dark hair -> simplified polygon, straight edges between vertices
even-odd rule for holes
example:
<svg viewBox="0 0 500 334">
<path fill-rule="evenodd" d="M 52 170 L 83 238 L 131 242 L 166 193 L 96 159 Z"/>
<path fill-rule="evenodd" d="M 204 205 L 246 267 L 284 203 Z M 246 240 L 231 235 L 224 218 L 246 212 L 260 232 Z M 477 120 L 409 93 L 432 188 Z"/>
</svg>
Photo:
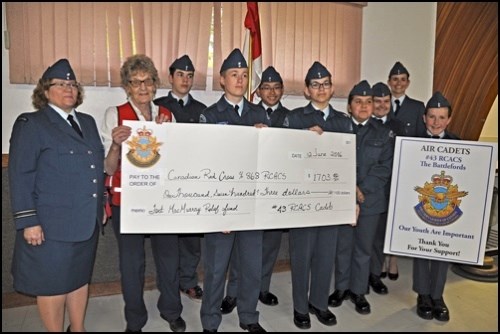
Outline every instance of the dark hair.
<svg viewBox="0 0 500 334">
<path fill-rule="evenodd" d="M 43 108 L 48 105 L 49 101 L 45 94 L 45 92 L 49 90 L 52 79 L 44 79 L 40 78 L 38 82 L 36 87 L 34 88 L 33 93 L 31 97 L 32 99 L 32 104 L 35 108 L 35 109 L 39 110 Z M 73 107 L 75 108 L 83 103 L 84 93 L 83 87 L 80 85 L 78 85 L 78 92 L 75 104 Z"/>
<path fill-rule="evenodd" d="M 306 87 L 309 87 L 310 84 L 312 79 L 307 79 L 306 77 L 305 82 Z M 330 82 L 332 81 L 332 77 L 331 75 L 329 75 L 325 77 L 328 77 Z M 316 79 L 318 78 L 313 78 Z"/>
<path fill-rule="evenodd" d="M 448 110 L 448 118 L 451 117 L 452 113 L 452 108 L 453 107 L 450 106 L 446 107 Z M 426 108 L 424 112 L 424 115 L 427 115 L 428 109 L 429 109 L 431 108 Z"/>
</svg>

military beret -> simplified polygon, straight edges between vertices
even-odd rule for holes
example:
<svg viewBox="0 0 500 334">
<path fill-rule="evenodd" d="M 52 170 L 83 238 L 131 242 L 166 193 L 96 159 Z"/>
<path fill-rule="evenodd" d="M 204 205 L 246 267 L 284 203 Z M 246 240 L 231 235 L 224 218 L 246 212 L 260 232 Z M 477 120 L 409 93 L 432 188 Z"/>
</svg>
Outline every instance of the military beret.
<svg viewBox="0 0 500 334">
<path fill-rule="evenodd" d="M 73 80 L 77 80 L 74 72 L 70 65 L 69 61 L 66 59 L 60 59 L 55 63 L 51 66 L 49 66 L 42 76 L 42 79 L 52 79 Z"/>
<path fill-rule="evenodd" d="M 246 61 L 243 55 L 240 50 L 236 48 L 229 55 L 223 62 L 220 71 L 220 73 L 222 73 L 228 69 L 233 68 L 248 68 L 247 62 Z"/>
<path fill-rule="evenodd" d="M 431 108 L 436 108 L 451 107 L 450 103 L 449 102 L 441 93 L 442 92 L 436 91 L 427 103 L 426 108 L 426 109 Z"/>
<path fill-rule="evenodd" d="M 389 76 L 390 77 L 393 75 L 407 74 L 408 78 L 410 74 L 408 71 L 403 65 L 400 61 L 396 62 L 390 71 Z"/>
<path fill-rule="evenodd" d="M 349 96 L 372 96 L 373 94 L 372 88 L 371 88 L 369 83 L 365 80 L 363 80 L 354 86 L 349 94 Z"/>
<path fill-rule="evenodd" d="M 279 72 L 276 71 L 274 67 L 270 66 L 269 66 L 262 72 L 262 76 L 261 83 L 268 82 L 278 82 L 283 83 L 283 81 L 279 73 Z"/>
<path fill-rule="evenodd" d="M 317 61 L 315 61 L 308 71 L 305 80 L 309 81 L 313 79 L 321 79 L 326 77 L 330 77 L 332 76 L 330 72 L 329 72 L 327 68 Z"/>
<path fill-rule="evenodd" d="M 191 60 L 188 55 L 183 55 L 183 56 L 177 59 L 170 65 L 169 69 L 170 71 L 174 71 L 175 69 L 185 71 L 195 71 L 195 69 Z"/>
<path fill-rule="evenodd" d="M 373 96 L 378 97 L 380 97 L 391 96 L 391 92 L 388 86 L 382 82 L 379 82 L 372 86 L 373 94 Z"/>
</svg>

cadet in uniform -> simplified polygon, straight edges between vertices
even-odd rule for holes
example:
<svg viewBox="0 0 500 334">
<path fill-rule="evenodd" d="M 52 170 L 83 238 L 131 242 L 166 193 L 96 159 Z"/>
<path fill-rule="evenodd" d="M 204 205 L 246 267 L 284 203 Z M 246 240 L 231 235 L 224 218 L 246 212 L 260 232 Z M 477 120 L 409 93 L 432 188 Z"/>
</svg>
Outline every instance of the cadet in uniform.
<svg viewBox="0 0 500 334">
<path fill-rule="evenodd" d="M 204 293 L 200 312 L 203 331 L 216 332 L 222 319 L 220 307 L 224 292 L 225 278 L 233 247 L 237 250 L 239 267 L 239 282 L 237 294 L 237 309 L 241 328 L 250 332 L 262 332 L 266 331 L 259 324 L 259 313 L 256 309 L 261 285 L 262 259 L 262 230 L 212 233 L 205 234 L 204 252 Z M 247 101 L 244 96 L 248 86 L 248 68 L 245 60 L 239 49 L 234 49 L 223 62 L 220 71 L 220 82 L 225 94 L 216 103 L 204 110 L 200 118 L 200 123 L 241 125 L 261 127 L 271 125 L 266 113 L 262 108 Z"/>
<path fill-rule="evenodd" d="M 414 258 L 413 261 L 413 290 L 418 294 L 417 301 L 417 315 L 422 318 L 428 320 L 433 318 L 440 321 L 449 321 L 450 317 L 449 311 L 443 299 L 443 294 L 447 276 L 449 262 L 444 261 Z M 439 92 L 436 92 L 427 103 L 423 119 L 426 125 L 426 131 L 419 136 L 422 137 L 453 140 L 459 140 L 460 138 L 454 134 L 446 130 L 451 120 L 452 111 L 450 102 Z"/>
<path fill-rule="evenodd" d="M 392 97 L 391 101 L 393 110 L 395 117 L 404 123 L 406 135 L 413 137 L 417 136 L 425 130 L 425 126 L 422 120 L 425 107 L 423 102 L 413 99 L 406 95 L 406 91 L 410 84 L 409 73 L 407 69 L 399 62 L 396 62 L 390 71 L 388 81 L 388 85 L 391 89 Z"/>
<path fill-rule="evenodd" d="M 405 136 L 405 125 L 399 120 L 395 118 L 391 108 L 391 93 L 389 88 L 386 84 L 379 82 L 372 87 L 373 91 L 373 99 L 374 107 L 372 117 L 380 123 L 386 126 L 397 136 Z M 387 207 L 386 211 L 380 215 L 380 219 L 378 223 L 376 235 L 373 244 L 373 251 L 371 259 L 369 283 L 373 290 L 379 294 L 388 294 L 388 287 L 381 281 L 382 273 L 385 272 L 385 256 L 383 252 L 387 217 Z M 389 197 L 391 184 L 389 180 L 385 187 L 385 192 L 387 199 L 387 205 L 389 202 Z M 397 256 L 392 255 L 387 256 L 389 262 L 392 262 L 392 267 L 396 267 Z M 394 274 L 390 274 L 392 279 Z"/>
<path fill-rule="evenodd" d="M 321 323 L 330 327 L 337 323 L 335 315 L 328 310 L 328 295 L 334 261 L 335 247 L 338 225 L 317 227 L 295 228 L 289 230 L 291 271 L 292 277 L 292 288 L 294 311 L 294 324 L 301 329 L 307 329 L 311 327 L 309 313 L 315 314 Z M 304 95 L 312 101 L 307 106 L 295 109 L 289 114 L 285 123 L 289 128 L 298 129 L 307 129 L 318 132 L 320 135 L 323 131 L 351 133 L 352 129 L 350 120 L 347 114 L 334 109 L 329 103 L 334 91 L 331 74 L 320 62 L 314 62 L 308 71 L 305 80 Z"/>
<path fill-rule="evenodd" d="M 198 123 L 201 113 L 206 107 L 206 105 L 194 99 L 190 94 L 193 84 L 193 80 L 195 69 L 191 60 L 186 54 L 172 62 L 169 68 L 169 81 L 172 86 L 172 89 L 167 96 L 155 99 L 154 103 L 170 110 L 175 116 L 176 122 L 181 123 Z M 191 299 L 195 301 L 201 302 L 203 291 L 198 282 L 197 268 L 201 257 L 201 249 L 200 234 L 181 234 L 179 237 L 179 264 L 180 290 L 184 293 Z"/>
<path fill-rule="evenodd" d="M 42 321 L 47 331 L 63 331 L 65 309 L 67 306 L 70 322 L 67 331 L 85 331 L 84 325 L 85 313 L 88 300 L 88 288 L 94 264 L 100 226 L 103 218 L 104 170 L 104 150 L 95 121 L 91 116 L 74 110 L 83 102 L 83 89 L 76 81 L 75 75 L 67 59 L 60 59 L 44 72 L 33 92 L 32 101 L 37 111 L 20 115 L 14 124 L 10 142 L 8 173 L 11 199 L 16 235 L 12 265 L 12 272 L 15 290 L 21 293 L 35 296 Z"/>
<path fill-rule="evenodd" d="M 259 105 L 265 109 L 272 127 L 283 127 L 287 115 L 289 110 L 282 105 L 280 101 L 284 91 L 283 81 L 279 73 L 271 65 L 262 72 L 262 78 L 257 91 L 257 95 L 261 98 Z M 259 299 L 263 304 L 273 306 L 278 304 L 278 297 L 269 291 L 273 270 L 280 248 L 283 230 L 279 229 L 273 230 L 264 230 L 263 234 L 262 273 L 262 279 Z M 221 310 L 222 314 L 229 314 L 236 306 L 236 299 L 238 284 L 238 268 L 236 248 L 231 256 L 230 273 L 226 290 L 226 296 L 221 305 Z"/>
<path fill-rule="evenodd" d="M 367 314 L 371 312 L 370 305 L 364 296 L 367 292 L 370 270 L 370 259 L 380 214 L 387 209 L 387 200 L 384 189 L 391 176 L 394 145 L 392 131 L 371 117 L 373 112 L 373 92 L 367 81 L 364 80 L 354 86 L 348 97 L 348 109 L 352 116 L 353 129 L 356 134 L 356 152 L 357 200 L 360 205 L 360 213 L 355 227 L 344 225 L 339 226 L 335 272 L 335 291 L 329 298 L 329 305 L 333 307 L 341 306 L 343 300 L 349 298 L 355 305 L 356 311 L 361 314 Z"/>
</svg>

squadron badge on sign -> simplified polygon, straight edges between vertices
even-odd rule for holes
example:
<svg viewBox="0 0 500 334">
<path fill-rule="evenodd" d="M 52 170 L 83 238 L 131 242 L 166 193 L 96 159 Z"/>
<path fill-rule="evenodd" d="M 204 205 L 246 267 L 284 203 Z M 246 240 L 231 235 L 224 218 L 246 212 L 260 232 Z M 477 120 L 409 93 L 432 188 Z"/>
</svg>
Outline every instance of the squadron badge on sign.
<svg viewBox="0 0 500 334">
<path fill-rule="evenodd" d="M 143 168 L 152 166 L 159 161 L 160 157 L 159 151 L 159 147 L 162 143 L 158 142 L 156 137 L 151 135 L 154 133 L 151 129 L 146 129 L 146 125 L 141 129 L 137 129 L 137 136 L 132 136 L 131 140 L 129 140 L 125 143 L 129 145 L 129 151 L 126 155 L 128 159 L 134 166 Z"/>
<path fill-rule="evenodd" d="M 417 186 L 413 189 L 421 195 L 418 196 L 419 204 L 415 206 L 415 210 L 418 216 L 425 222 L 431 225 L 438 226 L 443 226 L 451 224 L 461 217 L 462 213 L 459 207 L 461 201 L 459 198 L 466 196 L 468 192 L 458 190 L 458 185 L 452 185 L 453 178 L 443 171 L 439 174 L 434 174 L 431 178 L 432 182 L 425 182 L 423 187 Z"/>
</svg>

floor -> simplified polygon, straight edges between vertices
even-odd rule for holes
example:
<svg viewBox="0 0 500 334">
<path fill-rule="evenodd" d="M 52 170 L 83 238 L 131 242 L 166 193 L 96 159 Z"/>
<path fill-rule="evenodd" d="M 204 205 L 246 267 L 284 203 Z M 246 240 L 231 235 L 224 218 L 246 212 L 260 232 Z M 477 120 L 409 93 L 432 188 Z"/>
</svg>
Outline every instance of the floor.
<svg viewBox="0 0 500 334">
<path fill-rule="evenodd" d="M 399 263 L 400 278 L 396 281 L 384 280 L 389 289 L 389 294 L 383 296 L 372 293 L 366 296 L 372 307 L 372 312 L 368 315 L 360 315 L 356 312 L 352 303 L 348 301 L 338 308 L 329 308 L 337 317 L 338 325 L 331 327 L 323 325 L 312 315 L 310 332 L 343 331 L 398 332 L 454 332 L 463 331 L 486 332 L 498 332 L 498 283 L 473 281 L 457 275 L 450 269 L 444 297 L 450 310 L 451 320 L 445 323 L 434 320 L 423 320 L 415 314 L 416 295 L 411 290 L 411 258 L 400 258 Z M 293 309 L 291 295 L 291 280 L 289 270 L 273 274 L 271 291 L 279 297 L 279 306 L 267 306 L 259 303 L 260 323 L 267 331 L 303 332 L 293 324 Z M 86 320 L 86 329 L 90 331 L 111 332 L 124 330 L 123 303 L 121 295 L 90 298 Z M 23 332 L 40 332 L 44 331 L 36 306 L 32 305 L 6 309 L 2 309 L 2 331 Z M 168 324 L 160 318 L 156 305 L 158 290 L 145 291 L 146 304 L 149 311 L 149 319 L 143 330 L 147 332 L 170 332 Z M 184 309 L 182 315 L 187 324 L 187 332 L 202 331 L 199 315 L 200 304 L 182 295 Z M 240 332 L 236 309 L 230 315 L 224 315 L 219 331 L 226 332 Z"/>
</svg>

